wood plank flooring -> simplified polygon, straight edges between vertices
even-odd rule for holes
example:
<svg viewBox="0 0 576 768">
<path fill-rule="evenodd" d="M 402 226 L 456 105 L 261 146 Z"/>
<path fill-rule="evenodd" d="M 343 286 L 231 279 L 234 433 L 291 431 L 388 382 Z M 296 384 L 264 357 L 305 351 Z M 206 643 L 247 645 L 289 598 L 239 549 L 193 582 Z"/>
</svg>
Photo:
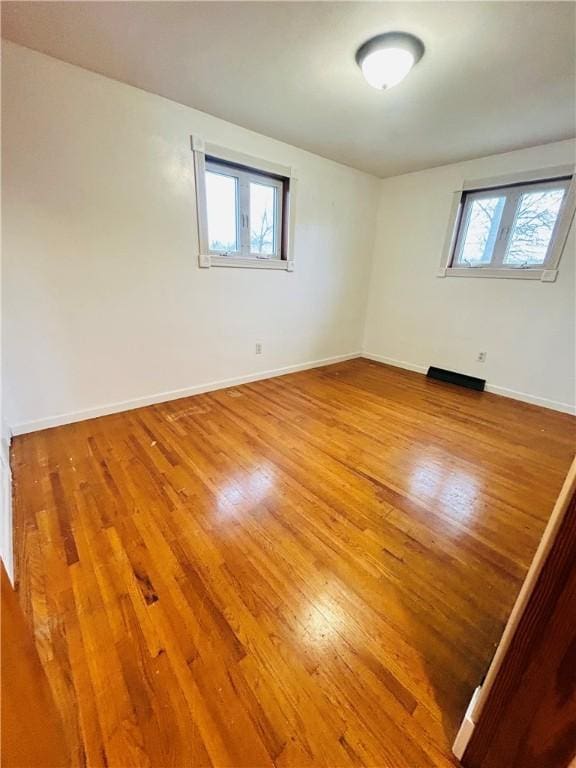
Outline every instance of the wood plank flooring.
<svg viewBox="0 0 576 768">
<path fill-rule="evenodd" d="M 20 596 L 59 709 L 76 766 L 143 767 L 228 766 L 428 768 L 454 766 L 449 747 L 471 694 L 485 672 L 571 460 L 576 440 L 576 418 L 492 395 L 468 391 L 364 360 L 349 362 L 23 436 L 14 440 L 15 520 Z"/>
</svg>

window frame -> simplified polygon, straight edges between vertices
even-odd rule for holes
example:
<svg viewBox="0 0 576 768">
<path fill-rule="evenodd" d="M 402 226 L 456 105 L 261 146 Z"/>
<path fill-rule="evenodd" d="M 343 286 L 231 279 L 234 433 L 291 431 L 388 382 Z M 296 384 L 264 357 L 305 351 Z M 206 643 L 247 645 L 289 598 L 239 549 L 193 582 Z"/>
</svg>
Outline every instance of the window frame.
<svg viewBox="0 0 576 768">
<path fill-rule="evenodd" d="M 242 154 L 229 149 L 206 143 L 198 137 L 191 137 L 194 162 L 199 249 L 199 266 L 203 268 L 215 266 L 258 268 L 293 271 L 294 210 L 296 187 L 296 178 L 294 169 Z M 240 249 L 233 252 L 216 251 L 209 249 L 206 174 L 208 170 L 237 178 L 237 243 Z M 255 253 L 250 250 L 250 183 L 264 184 L 275 188 L 275 214 L 279 227 L 279 232 L 275 233 L 274 254 Z"/>
<path fill-rule="evenodd" d="M 236 179 L 236 218 L 237 226 L 236 241 L 240 249 L 232 252 L 210 249 L 208 240 L 208 252 L 212 255 L 234 258 L 282 259 L 282 235 L 283 223 L 282 214 L 285 189 L 285 179 L 234 164 L 206 155 L 205 160 L 205 171 L 230 177 Z M 250 198 L 251 184 L 257 184 L 269 187 L 274 189 L 274 215 L 273 252 L 268 254 L 251 250 L 251 203 Z"/>
<path fill-rule="evenodd" d="M 503 177 L 487 179 L 464 180 L 460 189 L 454 191 L 448 227 L 438 276 L 508 278 L 540 280 L 544 282 L 552 282 L 557 278 L 559 264 L 576 208 L 576 177 L 574 166 L 560 166 L 537 171 L 524 172 Z M 528 191 L 549 188 L 558 188 L 559 184 L 565 186 L 566 190 L 552 234 L 544 263 L 535 265 L 505 265 L 504 260 L 513 230 L 513 226 L 521 195 Z M 499 226 L 491 262 L 485 265 L 464 265 L 459 259 L 467 230 L 463 224 L 474 200 L 495 196 L 499 192 L 506 192 L 506 200 Z"/>
</svg>

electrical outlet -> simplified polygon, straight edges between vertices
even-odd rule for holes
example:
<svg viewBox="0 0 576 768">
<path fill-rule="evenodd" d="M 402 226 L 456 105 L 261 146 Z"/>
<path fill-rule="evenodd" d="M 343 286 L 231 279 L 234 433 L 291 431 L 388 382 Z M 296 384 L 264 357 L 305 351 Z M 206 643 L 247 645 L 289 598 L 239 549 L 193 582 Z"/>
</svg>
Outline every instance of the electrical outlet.
<svg viewBox="0 0 576 768">
<path fill-rule="evenodd" d="M 486 361 L 486 359 L 487 353 L 482 351 L 478 353 L 477 358 L 477 362 L 481 362 L 482 363 Z"/>
<path fill-rule="evenodd" d="M 255 351 L 256 355 L 261 355 L 262 353 L 262 344 L 260 343 L 256 343 L 255 347 Z"/>
</svg>

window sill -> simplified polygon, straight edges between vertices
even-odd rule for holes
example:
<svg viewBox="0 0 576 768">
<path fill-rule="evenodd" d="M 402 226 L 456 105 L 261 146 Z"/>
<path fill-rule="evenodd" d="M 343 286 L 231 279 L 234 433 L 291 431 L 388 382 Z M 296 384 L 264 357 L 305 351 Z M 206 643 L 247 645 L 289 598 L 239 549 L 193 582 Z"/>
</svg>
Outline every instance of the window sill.
<svg viewBox="0 0 576 768">
<path fill-rule="evenodd" d="M 200 255 L 200 267 L 204 268 L 215 267 L 225 267 L 274 270 L 279 271 L 294 271 L 294 263 L 292 260 L 274 259 L 264 259 L 250 258 L 232 257 L 212 255 Z"/>
<path fill-rule="evenodd" d="M 476 267 L 468 268 L 451 267 L 440 270 L 437 275 L 439 277 L 458 277 L 481 278 L 498 278 L 511 279 L 538 280 L 544 282 L 555 282 L 559 271 L 555 269 L 538 269 L 532 268 L 528 269 L 514 268 L 509 269 L 501 268 L 487 268 Z"/>
</svg>

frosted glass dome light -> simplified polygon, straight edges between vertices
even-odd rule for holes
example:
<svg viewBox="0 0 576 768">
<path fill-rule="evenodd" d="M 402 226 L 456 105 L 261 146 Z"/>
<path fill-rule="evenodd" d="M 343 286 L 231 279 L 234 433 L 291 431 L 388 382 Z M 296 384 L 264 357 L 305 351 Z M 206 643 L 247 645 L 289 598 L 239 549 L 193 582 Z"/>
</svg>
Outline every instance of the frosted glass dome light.
<svg viewBox="0 0 576 768">
<path fill-rule="evenodd" d="M 424 52 L 424 47 L 421 41 L 414 36 L 407 33 L 397 32 L 390 32 L 378 36 L 369 40 L 358 49 L 356 56 L 356 60 L 365 78 L 370 85 L 378 89 L 387 89 L 401 82 L 420 59 Z"/>
</svg>

